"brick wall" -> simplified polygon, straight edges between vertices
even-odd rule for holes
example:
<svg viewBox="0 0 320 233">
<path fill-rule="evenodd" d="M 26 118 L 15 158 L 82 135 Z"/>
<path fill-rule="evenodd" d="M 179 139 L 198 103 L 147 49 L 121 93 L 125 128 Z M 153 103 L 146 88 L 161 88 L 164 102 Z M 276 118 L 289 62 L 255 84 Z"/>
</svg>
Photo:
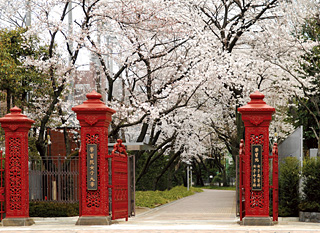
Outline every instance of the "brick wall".
<svg viewBox="0 0 320 233">
<path fill-rule="evenodd" d="M 47 135 L 50 135 L 51 146 L 48 146 L 48 155 L 54 156 L 63 155 L 61 156 L 66 156 L 66 151 L 64 138 L 63 131 L 62 129 L 52 129 L 48 128 L 47 131 Z M 79 130 L 72 129 L 68 129 L 68 133 L 71 146 L 71 154 L 77 148 L 78 148 L 77 142 L 74 141 L 74 134 L 71 132 L 75 131 L 79 132 Z"/>
</svg>

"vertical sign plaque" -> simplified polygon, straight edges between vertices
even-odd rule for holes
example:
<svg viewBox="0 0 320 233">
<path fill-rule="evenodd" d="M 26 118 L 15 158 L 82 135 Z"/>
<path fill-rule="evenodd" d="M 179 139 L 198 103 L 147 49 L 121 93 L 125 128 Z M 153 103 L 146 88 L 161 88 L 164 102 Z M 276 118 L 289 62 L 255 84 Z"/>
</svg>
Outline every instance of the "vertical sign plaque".
<svg viewBox="0 0 320 233">
<path fill-rule="evenodd" d="M 251 183 L 252 191 L 261 191 L 262 189 L 262 145 L 252 145 L 251 152 Z"/>
<path fill-rule="evenodd" d="M 87 190 L 97 190 L 97 145 L 95 144 L 87 144 Z"/>
</svg>

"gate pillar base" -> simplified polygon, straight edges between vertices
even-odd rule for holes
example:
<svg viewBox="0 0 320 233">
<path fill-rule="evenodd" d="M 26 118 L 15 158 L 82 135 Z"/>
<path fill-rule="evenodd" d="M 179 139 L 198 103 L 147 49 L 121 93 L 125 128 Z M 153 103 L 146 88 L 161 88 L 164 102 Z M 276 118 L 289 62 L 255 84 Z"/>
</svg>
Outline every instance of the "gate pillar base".
<svg viewBox="0 0 320 233">
<path fill-rule="evenodd" d="M 82 216 L 77 220 L 76 225 L 111 225 L 111 220 L 110 216 Z"/>
<path fill-rule="evenodd" d="M 34 224 L 35 224 L 34 220 L 30 218 L 4 218 L 2 221 L 2 226 L 30 226 Z"/>
<path fill-rule="evenodd" d="M 271 217 L 244 217 L 242 221 L 242 225 L 247 226 L 273 226 L 273 222 Z"/>
</svg>

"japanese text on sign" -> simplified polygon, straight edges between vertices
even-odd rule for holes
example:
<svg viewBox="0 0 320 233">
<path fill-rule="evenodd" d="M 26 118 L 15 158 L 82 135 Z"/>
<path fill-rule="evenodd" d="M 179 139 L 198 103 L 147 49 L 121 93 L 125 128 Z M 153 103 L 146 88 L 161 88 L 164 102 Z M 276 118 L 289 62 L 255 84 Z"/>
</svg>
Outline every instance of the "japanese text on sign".
<svg viewBox="0 0 320 233">
<path fill-rule="evenodd" d="M 97 145 L 95 144 L 87 144 L 87 189 L 90 190 L 97 190 Z"/>
<path fill-rule="evenodd" d="M 262 145 L 252 145 L 251 152 L 251 181 L 252 191 L 261 191 L 262 189 Z"/>
</svg>

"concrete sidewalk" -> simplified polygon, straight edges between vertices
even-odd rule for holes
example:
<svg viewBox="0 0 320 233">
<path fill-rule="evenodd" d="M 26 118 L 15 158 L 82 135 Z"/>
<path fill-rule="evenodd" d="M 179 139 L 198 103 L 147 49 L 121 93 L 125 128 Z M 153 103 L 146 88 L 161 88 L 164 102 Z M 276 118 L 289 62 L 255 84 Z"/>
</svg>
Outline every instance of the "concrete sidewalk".
<svg viewBox="0 0 320 233">
<path fill-rule="evenodd" d="M 298 222 L 297 218 L 279 218 L 279 224 L 272 226 L 241 226 L 237 223 L 239 220 L 235 215 L 235 191 L 228 191 L 205 190 L 205 192 L 196 194 L 165 205 L 145 212 L 129 219 L 129 221 L 120 220 L 114 221 L 112 225 L 108 226 L 75 226 L 78 217 L 62 218 L 34 218 L 35 224 L 31 226 L 21 227 L 0 227 L 0 232 L 8 233 L 19 232 L 30 233 L 32 232 L 51 233 L 55 232 L 72 233 L 97 232 L 120 233 L 128 232 L 133 233 L 147 232 L 154 233 L 180 233 L 184 232 L 189 233 L 198 232 L 202 233 L 217 232 L 229 232 L 250 233 L 265 232 L 269 233 L 280 232 L 293 233 L 300 232 L 320 232 L 320 224 L 316 223 L 304 223 Z"/>
</svg>

